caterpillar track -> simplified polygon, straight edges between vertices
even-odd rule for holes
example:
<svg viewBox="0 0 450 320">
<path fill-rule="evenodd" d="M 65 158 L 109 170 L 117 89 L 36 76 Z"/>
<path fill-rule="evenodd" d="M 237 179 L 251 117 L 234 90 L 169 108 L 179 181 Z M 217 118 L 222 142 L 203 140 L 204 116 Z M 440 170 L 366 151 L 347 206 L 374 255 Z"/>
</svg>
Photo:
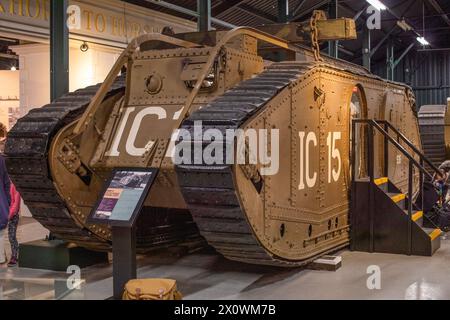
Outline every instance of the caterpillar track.
<svg viewBox="0 0 450 320">
<path fill-rule="evenodd" d="M 49 168 L 48 153 L 53 138 L 60 129 L 79 118 L 93 97 L 99 90 L 100 85 L 96 85 L 70 93 L 41 108 L 32 110 L 28 115 L 21 119 L 8 135 L 6 148 L 7 162 L 7 168 L 11 178 L 23 198 L 33 217 L 52 233 L 57 238 L 72 242 L 87 248 L 104 251 L 111 250 L 111 241 L 89 230 L 83 222 L 72 216 L 65 203 L 56 190 Z M 180 210 L 161 209 L 148 207 L 143 209 L 137 231 L 138 236 L 137 241 L 139 251 L 143 251 L 182 243 L 186 241 L 199 242 L 198 231 L 188 212 Z M 125 88 L 125 74 L 117 79 L 106 95 L 106 99 L 115 95 L 123 93 Z"/>
<path fill-rule="evenodd" d="M 446 123 L 447 105 L 427 105 L 421 107 L 418 114 L 423 147 L 425 155 L 437 166 L 440 166 L 447 158 L 448 152 L 449 152 L 445 134 L 446 128 Z"/>
</svg>

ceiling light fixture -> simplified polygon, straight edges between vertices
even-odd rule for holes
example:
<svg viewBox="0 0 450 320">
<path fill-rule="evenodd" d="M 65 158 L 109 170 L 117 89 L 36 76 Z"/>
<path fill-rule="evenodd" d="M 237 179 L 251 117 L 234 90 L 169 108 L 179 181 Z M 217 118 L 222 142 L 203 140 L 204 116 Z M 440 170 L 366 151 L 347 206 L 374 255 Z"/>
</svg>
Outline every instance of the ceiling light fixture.
<svg viewBox="0 0 450 320">
<path fill-rule="evenodd" d="M 424 38 L 426 37 L 417 37 L 417 41 L 424 46 L 426 46 L 430 45 L 429 42 Z"/>
<path fill-rule="evenodd" d="M 377 0 L 365 0 L 379 11 L 386 10 L 387 8 L 381 1 Z"/>
</svg>

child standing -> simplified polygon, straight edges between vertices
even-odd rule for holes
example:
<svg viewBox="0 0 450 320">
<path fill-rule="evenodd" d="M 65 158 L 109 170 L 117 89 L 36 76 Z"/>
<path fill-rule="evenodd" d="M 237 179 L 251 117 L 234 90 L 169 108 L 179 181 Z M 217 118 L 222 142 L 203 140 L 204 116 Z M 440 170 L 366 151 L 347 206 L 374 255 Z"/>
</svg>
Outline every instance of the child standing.
<svg viewBox="0 0 450 320">
<path fill-rule="evenodd" d="M 10 182 L 9 178 L 7 174 L 5 162 L 4 157 L 0 154 L 0 266 L 4 266 L 7 262 L 4 247 L 4 237 L 8 223 L 8 217 L 9 209 L 11 201 L 10 192 Z"/>
<path fill-rule="evenodd" d="M 11 202 L 9 214 L 9 222 L 8 226 L 9 240 L 11 247 L 11 258 L 9 264 L 8 262 L 8 267 L 13 267 L 17 266 L 18 262 L 19 254 L 19 244 L 17 238 L 17 230 L 19 222 L 19 217 L 21 198 L 14 185 L 11 183 L 10 193 L 11 195 Z"/>
<path fill-rule="evenodd" d="M 5 266 L 7 262 L 4 245 L 4 238 L 8 224 L 8 217 L 9 209 L 11 201 L 10 192 L 10 180 L 7 171 L 5 161 L 3 154 L 7 131 L 5 126 L 0 123 L 0 267 Z"/>
</svg>

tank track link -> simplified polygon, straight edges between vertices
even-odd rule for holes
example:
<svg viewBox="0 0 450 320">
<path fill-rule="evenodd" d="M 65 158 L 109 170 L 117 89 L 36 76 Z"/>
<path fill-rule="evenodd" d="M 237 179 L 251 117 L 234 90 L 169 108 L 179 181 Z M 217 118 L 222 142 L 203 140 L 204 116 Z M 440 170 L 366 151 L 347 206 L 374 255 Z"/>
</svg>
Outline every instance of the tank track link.
<svg viewBox="0 0 450 320">
<path fill-rule="evenodd" d="M 447 105 L 428 105 L 421 108 L 418 114 L 422 146 L 425 154 L 438 168 L 446 159 L 446 153 L 447 155 L 445 136 L 445 118 L 447 110 Z"/>
<path fill-rule="evenodd" d="M 202 234 L 209 244 L 228 259 L 253 264 L 287 267 L 293 267 L 307 264 L 318 257 L 311 258 L 306 261 L 288 261 L 273 255 L 266 251 L 255 237 L 246 216 L 239 203 L 238 194 L 233 182 L 233 170 L 231 165 L 214 165 L 210 166 L 205 165 L 180 165 L 176 168 L 181 189 L 190 211 Z M 311 69 L 315 64 L 307 63 L 275 63 L 255 78 L 243 82 L 215 100 L 205 107 L 195 112 L 182 124 L 182 128 L 192 132 L 195 121 L 202 121 L 203 130 L 218 129 L 224 132 L 228 129 L 238 129 L 253 115 L 260 110 L 283 90 Z M 182 142 L 194 146 L 195 140 Z M 339 249 L 335 247 L 332 251 Z"/>
<path fill-rule="evenodd" d="M 80 117 L 100 87 L 99 84 L 67 94 L 42 108 L 34 109 L 26 116 L 19 120 L 8 136 L 6 148 L 6 163 L 9 174 L 13 182 L 21 194 L 33 217 L 56 237 L 93 250 L 106 251 L 111 250 L 111 242 L 93 233 L 85 227 L 76 222 L 67 208 L 65 202 L 59 195 L 54 185 L 50 172 L 48 156 L 52 140 L 60 129 L 71 123 Z M 182 243 L 200 243 L 202 240 L 189 212 L 180 210 L 149 208 L 144 208 L 138 222 L 137 235 L 137 244 L 139 252 Z M 106 99 L 125 90 L 125 76 L 121 75 L 115 82 L 107 94 Z"/>
</svg>

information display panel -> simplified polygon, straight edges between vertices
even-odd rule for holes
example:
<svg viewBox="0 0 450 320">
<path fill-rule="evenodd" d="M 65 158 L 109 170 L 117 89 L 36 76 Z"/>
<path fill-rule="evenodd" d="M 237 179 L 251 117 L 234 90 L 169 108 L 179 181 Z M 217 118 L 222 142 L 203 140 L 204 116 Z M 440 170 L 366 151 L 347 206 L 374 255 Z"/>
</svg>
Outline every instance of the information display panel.
<svg viewBox="0 0 450 320">
<path fill-rule="evenodd" d="M 134 168 L 131 169 L 123 168 L 113 170 L 110 178 L 107 182 L 99 200 L 90 215 L 89 222 L 96 224 L 105 224 L 113 226 L 133 226 L 151 187 L 155 180 L 158 170 L 154 168 L 146 168 L 142 169 Z"/>
</svg>

